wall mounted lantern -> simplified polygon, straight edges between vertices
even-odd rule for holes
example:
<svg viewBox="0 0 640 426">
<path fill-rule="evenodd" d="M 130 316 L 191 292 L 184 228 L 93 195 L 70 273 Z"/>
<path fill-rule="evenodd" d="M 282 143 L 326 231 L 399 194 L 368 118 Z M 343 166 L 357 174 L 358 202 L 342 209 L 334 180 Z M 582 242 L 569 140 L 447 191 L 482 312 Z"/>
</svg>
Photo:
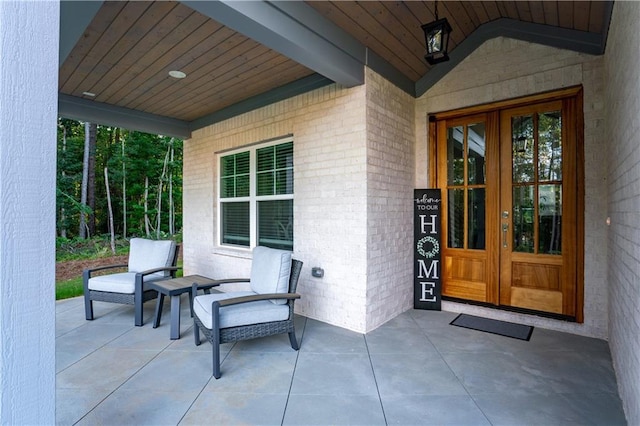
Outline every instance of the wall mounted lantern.
<svg viewBox="0 0 640 426">
<path fill-rule="evenodd" d="M 432 65 L 449 60 L 448 49 L 449 37 L 452 29 L 446 18 L 438 19 L 437 1 L 435 1 L 435 21 L 421 26 L 425 34 L 426 48 L 427 52 L 425 56 L 426 61 Z"/>
</svg>

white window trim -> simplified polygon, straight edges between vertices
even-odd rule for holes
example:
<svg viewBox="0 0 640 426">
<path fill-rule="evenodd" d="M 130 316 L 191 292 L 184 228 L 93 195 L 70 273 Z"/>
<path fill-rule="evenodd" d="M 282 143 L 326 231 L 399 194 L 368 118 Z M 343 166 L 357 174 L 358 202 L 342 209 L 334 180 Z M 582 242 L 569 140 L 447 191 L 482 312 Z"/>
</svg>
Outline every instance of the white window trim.
<svg viewBox="0 0 640 426">
<path fill-rule="evenodd" d="M 274 139 L 261 143 L 256 143 L 233 149 L 221 151 L 216 154 L 217 170 L 217 193 L 216 197 L 217 209 L 216 227 L 217 233 L 216 243 L 219 248 L 236 249 L 244 251 L 251 251 L 257 244 L 258 227 L 257 218 L 257 204 L 259 201 L 282 200 L 294 200 L 295 188 L 293 194 L 282 194 L 267 196 L 259 196 L 255 195 L 257 191 L 257 157 L 256 153 L 258 149 L 290 142 L 293 143 L 293 136 L 289 136 L 281 138 Z M 236 197 L 224 199 L 220 197 L 221 191 L 221 161 L 223 157 L 248 151 L 250 152 L 249 159 L 250 168 L 249 173 L 250 195 L 247 197 Z M 250 240 L 249 247 L 222 242 L 222 208 L 223 200 L 228 200 L 234 202 L 249 202 L 250 215 Z M 295 174 L 295 158 L 294 160 L 294 176 Z"/>
</svg>

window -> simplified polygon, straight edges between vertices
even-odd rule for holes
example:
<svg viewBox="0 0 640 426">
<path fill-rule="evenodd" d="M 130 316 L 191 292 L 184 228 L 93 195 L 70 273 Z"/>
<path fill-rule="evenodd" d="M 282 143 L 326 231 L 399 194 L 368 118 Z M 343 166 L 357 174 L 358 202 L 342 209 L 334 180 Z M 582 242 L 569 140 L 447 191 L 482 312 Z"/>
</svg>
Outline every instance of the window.
<svg viewBox="0 0 640 426">
<path fill-rule="evenodd" d="M 246 247 L 254 247 L 259 245 L 288 250 L 293 250 L 293 143 L 290 139 L 277 141 L 223 154 L 220 156 L 219 179 L 219 240 L 221 245 L 232 245 Z"/>
</svg>

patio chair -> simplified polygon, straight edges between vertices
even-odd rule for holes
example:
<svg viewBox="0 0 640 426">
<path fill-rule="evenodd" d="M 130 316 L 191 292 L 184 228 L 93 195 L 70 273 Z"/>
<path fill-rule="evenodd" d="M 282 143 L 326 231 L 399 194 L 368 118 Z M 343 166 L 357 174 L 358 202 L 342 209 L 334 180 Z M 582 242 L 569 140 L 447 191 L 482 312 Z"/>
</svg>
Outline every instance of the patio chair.
<svg viewBox="0 0 640 426">
<path fill-rule="evenodd" d="M 200 346 L 200 330 L 212 344 L 213 375 L 216 379 L 220 378 L 220 344 L 284 333 L 288 333 L 291 346 L 295 351 L 299 349 L 294 327 L 294 302 L 301 296 L 295 293 L 303 262 L 291 258 L 291 252 L 258 246 L 254 250 L 250 278 L 216 280 L 216 283 L 203 286 L 193 285 L 192 290 L 195 344 Z M 239 282 L 249 282 L 251 291 L 242 291 L 196 295 L 199 289 L 207 289 L 222 284 Z"/>
<path fill-rule="evenodd" d="M 85 313 L 87 320 L 94 320 L 93 301 L 98 301 L 134 305 L 135 312 L 134 319 L 136 326 L 143 326 L 143 303 L 158 297 L 158 291 L 145 288 L 145 284 L 152 281 L 175 278 L 176 271 L 180 269 L 176 265 L 180 247 L 174 241 L 166 240 L 157 241 L 140 238 L 133 238 L 130 242 L 130 248 L 128 264 L 112 265 L 83 270 Z M 97 276 L 92 276 L 95 272 L 119 268 L 128 268 L 126 272 L 115 273 Z"/>
</svg>

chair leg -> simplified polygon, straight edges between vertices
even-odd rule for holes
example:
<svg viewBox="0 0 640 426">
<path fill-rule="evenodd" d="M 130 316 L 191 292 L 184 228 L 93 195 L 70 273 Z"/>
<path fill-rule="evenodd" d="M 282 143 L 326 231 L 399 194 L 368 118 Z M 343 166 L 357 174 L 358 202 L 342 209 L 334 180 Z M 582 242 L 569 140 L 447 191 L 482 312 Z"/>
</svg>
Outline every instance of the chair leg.
<svg viewBox="0 0 640 426">
<path fill-rule="evenodd" d="M 297 351 L 298 349 L 299 351 L 299 347 L 295 333 L 295 331 L 293 331 L 288 333 L 291 345 L 292 348 Z"/>
<path fill-rule="evenodd" d="M 161 319 L 163 308 L 164 298 L 164 294 L 159 292 L 156 304 L 155 314 L 153 328 L 157 328 L 159 326 Z"/>
<path fill-rule="evenodd" d="M 136 273 L 135 280 L 134 299 L 135 321 L 135 326 L 143 326 L 143 277 L 141 273 Z"/>
<path fill-rule="evenodd" d="M 220 368 L 220 336 L 221 338 L 220 329 L 220 306 L 218 301 L 214 301 L 212 304 L 212 321 L 211 338 L 212 350 L 213 372 L 213 376 L 217 379 L 219 379 L 221 375 Z"/>
<path fill-rule="evenodd" d="M 135 326 L 142 326 L 143 324 L 143 305 L 141 301 L 136 301 L 135 304 Z"/>
<path fill-rule="evenodd" d="M 94 319 L 93 308 L 92 299 L 91 301 L 90 296 L 87 291 L 84 296 L 85 312 L 86 320 L 92 320 Z"/>
<path fill-rule="evenodd" d="M 88 287 L 88 282 L 90 278 L 90 270 L 83 270 L 83 291 L 84 295 L 85 313 L 86 320 L 93 320 L 94 318 L 92 301 L 90 297 L 90 291 Z"/>
<path fill-rule="evenodd" d="M 194 321 L 194 331 L 195 345 L 198 346 L 201 344 L 200 337 L 200 332 L 198 324 Z"/>
<path fill-rule="evenodd" d="M 212 340 L 212 350 L 213 372 L 213 376 L 217 379 L 221 378 L 220 363 L 220 353 L 219 336 L 215 336 Z"/>
</svg>

